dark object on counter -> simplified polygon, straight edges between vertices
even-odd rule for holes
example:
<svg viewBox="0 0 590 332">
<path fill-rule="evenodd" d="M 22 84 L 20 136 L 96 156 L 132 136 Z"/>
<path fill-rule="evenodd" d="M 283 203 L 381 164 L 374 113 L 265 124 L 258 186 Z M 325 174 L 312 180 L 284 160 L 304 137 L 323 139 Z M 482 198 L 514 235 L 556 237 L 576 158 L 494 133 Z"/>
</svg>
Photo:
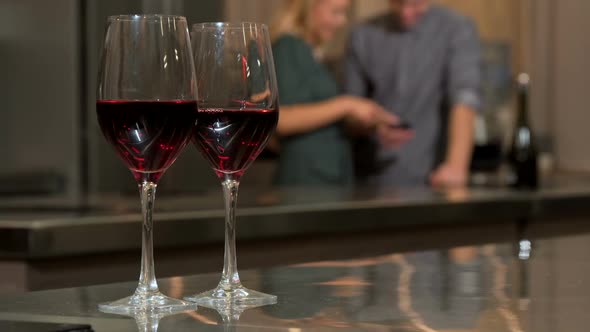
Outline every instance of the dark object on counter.
<svg viewBox="0 0 590 332">
<path fill-rule="evenodd" d="M 470 168 L 472 172 L 493 172 L 497 171 L 503 162 L 503 158 L 502 145 L 500 141 L 491 141 L 485 144 L 479 144 L 474 147 L 472 159 Z"/>
<path fill-rule="evenodd" d="M 531 127 L 528 117 L 528 96 L 530 81 L 529 76 L 523 73 L 519 75 L 517 85 L 517 118 L 513 136 L 511 148 L 508 157 L 508 161 L 514 173 L 513 187 L 519 189 L 536 189 L 538 186 L 538 164 L 537 166 L 538 153 L 535 144 L 534 134 Z"/>
<path fill-rule="evenodd" d="M 7 332 L 94 332 L 90 325 L 79 325 L 44 323 L 20 322 L 12 322 L 0 321 L 0 331 Z"/>
</svg>

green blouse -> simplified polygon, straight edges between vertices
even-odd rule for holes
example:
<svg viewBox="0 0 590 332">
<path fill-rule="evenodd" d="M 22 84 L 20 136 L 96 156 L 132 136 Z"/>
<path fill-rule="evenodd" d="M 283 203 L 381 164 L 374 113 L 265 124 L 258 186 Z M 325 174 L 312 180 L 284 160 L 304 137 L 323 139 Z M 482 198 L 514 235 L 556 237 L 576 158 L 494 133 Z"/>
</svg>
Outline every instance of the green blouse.
<svg viewBox="0 0 590 332">
<path fill-rule="evenodd" d="M 351 184 L 353 180 L 352 163 L 352 154 L 350 144 L 342 129 L 341 123 L 335 123 L 311 132 L 282 138 L 281 143 L 281 150 L 278 169 L 275 179 L 276 184 L 283 186 L 341 186 Z M 312 49 L 303 39 L 290 35 L 283 35 L 273 45 L 273 51 L 276 67 L 279 90 L 280 101 L 282 105 L 304 104 L 325 101 L 340 94 L 338 85 L 325 66 L 315 60 Z M 315 116 L 312 112 L 308 116 Z"/>
</svg>

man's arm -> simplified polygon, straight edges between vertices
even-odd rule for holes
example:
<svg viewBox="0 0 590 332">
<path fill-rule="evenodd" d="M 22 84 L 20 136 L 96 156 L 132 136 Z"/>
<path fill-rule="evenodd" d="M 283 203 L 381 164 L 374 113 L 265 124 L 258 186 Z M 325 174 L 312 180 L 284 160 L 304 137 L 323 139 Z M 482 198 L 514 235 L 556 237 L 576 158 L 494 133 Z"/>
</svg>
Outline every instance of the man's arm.
<svg viewBox="0 0 590 332">
<path fill-rule="evenodd" d="M 447 94 L 450 99 L 452 107 L 449 120 L 449 132 L 447 152 L 445 161 L 431 176 L 432 185 L 440 185 L 461 186 L 467 184 L 474 141 L 474 125 L 475 113 L 480 109 L 481 54 L 479 38 L 475 26 L 471 21 L 466 19 L 457 29 L 451 43 L 451 51 L 448 68 L 448 89 Z"/>
</svg>

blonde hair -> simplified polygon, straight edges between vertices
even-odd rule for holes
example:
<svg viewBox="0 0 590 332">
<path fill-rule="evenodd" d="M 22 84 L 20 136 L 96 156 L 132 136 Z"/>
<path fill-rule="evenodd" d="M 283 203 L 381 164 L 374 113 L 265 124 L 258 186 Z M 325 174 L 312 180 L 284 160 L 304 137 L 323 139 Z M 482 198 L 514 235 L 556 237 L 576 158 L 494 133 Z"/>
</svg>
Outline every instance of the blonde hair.
<svg viewBox="0 0 590 332">
<path fill-rule="evenodd" d="M 271 38 L 273 41 L 286 34 L 296 35 L 297 36 L 303 38 L 309 33 L 309 23 L 308 19 L 311 7 L 319 0 L 285 0 L 283 6 L 274 19 L 270 29 L 271 31 Z"/>
</svg>

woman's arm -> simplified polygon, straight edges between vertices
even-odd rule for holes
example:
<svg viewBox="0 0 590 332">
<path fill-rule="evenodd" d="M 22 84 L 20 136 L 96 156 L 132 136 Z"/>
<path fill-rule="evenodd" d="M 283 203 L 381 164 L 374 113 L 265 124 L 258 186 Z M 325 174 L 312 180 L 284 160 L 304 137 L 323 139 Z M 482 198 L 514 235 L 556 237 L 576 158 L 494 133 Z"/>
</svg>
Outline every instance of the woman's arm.
<svg viewBox="0 0 590 332">
<path fill-rule="evenodd" d="M 310 81 L 315 74 L 313 70 L 315 61 L 310 47 L 302 40 L 289 35 L 285 35 L 277 40 L 273 46 L 279 92 L 281 101 L 279 121 L 276 132 L 280 136 L 290 136 L 313 131 L 331 124 L 344 118 L 349 112 L 342 97 L 338 97 L 316 103 L 305 103 L 306 100 L 312 99 L 313 93 Z"/>
<path fill-rule="evenodd" d="M 310 81 L 315 74 L 314 69 L 315 60 L 309 46 L 303 41 L 291 36 L 284 36 L 275 42 L 273 49 L 275 60 L 280 98 L 282 103 L 277 132 L 278 136 L 290 136 L 310 132 L 342 120 L 346 119 L 362 128 L 374 128 L 385 112 L 379 105 L 367 99 L 351 96 L 341 96 L 323 101 L 311 103 L 304 102 L 313 99 L 314 91 L 314 86 Z"/>
<path fill-rule="evenodd" d="M 337 97 L 326 101 L 307 104 L 290 105 L 281 107 L 277 130 L 278 136 L 288 136 L 300 134 L 316 130 L 343 119 L 347 115 L 348 111 L 341 101 Z"/>
<path fill-rule="evenodd" d="M 316 130 L 339 121 L 345 120 L 348 127 L 352 127 L 364 131 L 372 130 L 379 124 L 396 124 L 397 118 L 384 110 L 377 104 L 367 99 L 351 96 L 340 96 L 321 102 L 283 106 L 281 108 L 277 130 L 278 136 L 287 136 L 300 134 Z"/>
</svg>

